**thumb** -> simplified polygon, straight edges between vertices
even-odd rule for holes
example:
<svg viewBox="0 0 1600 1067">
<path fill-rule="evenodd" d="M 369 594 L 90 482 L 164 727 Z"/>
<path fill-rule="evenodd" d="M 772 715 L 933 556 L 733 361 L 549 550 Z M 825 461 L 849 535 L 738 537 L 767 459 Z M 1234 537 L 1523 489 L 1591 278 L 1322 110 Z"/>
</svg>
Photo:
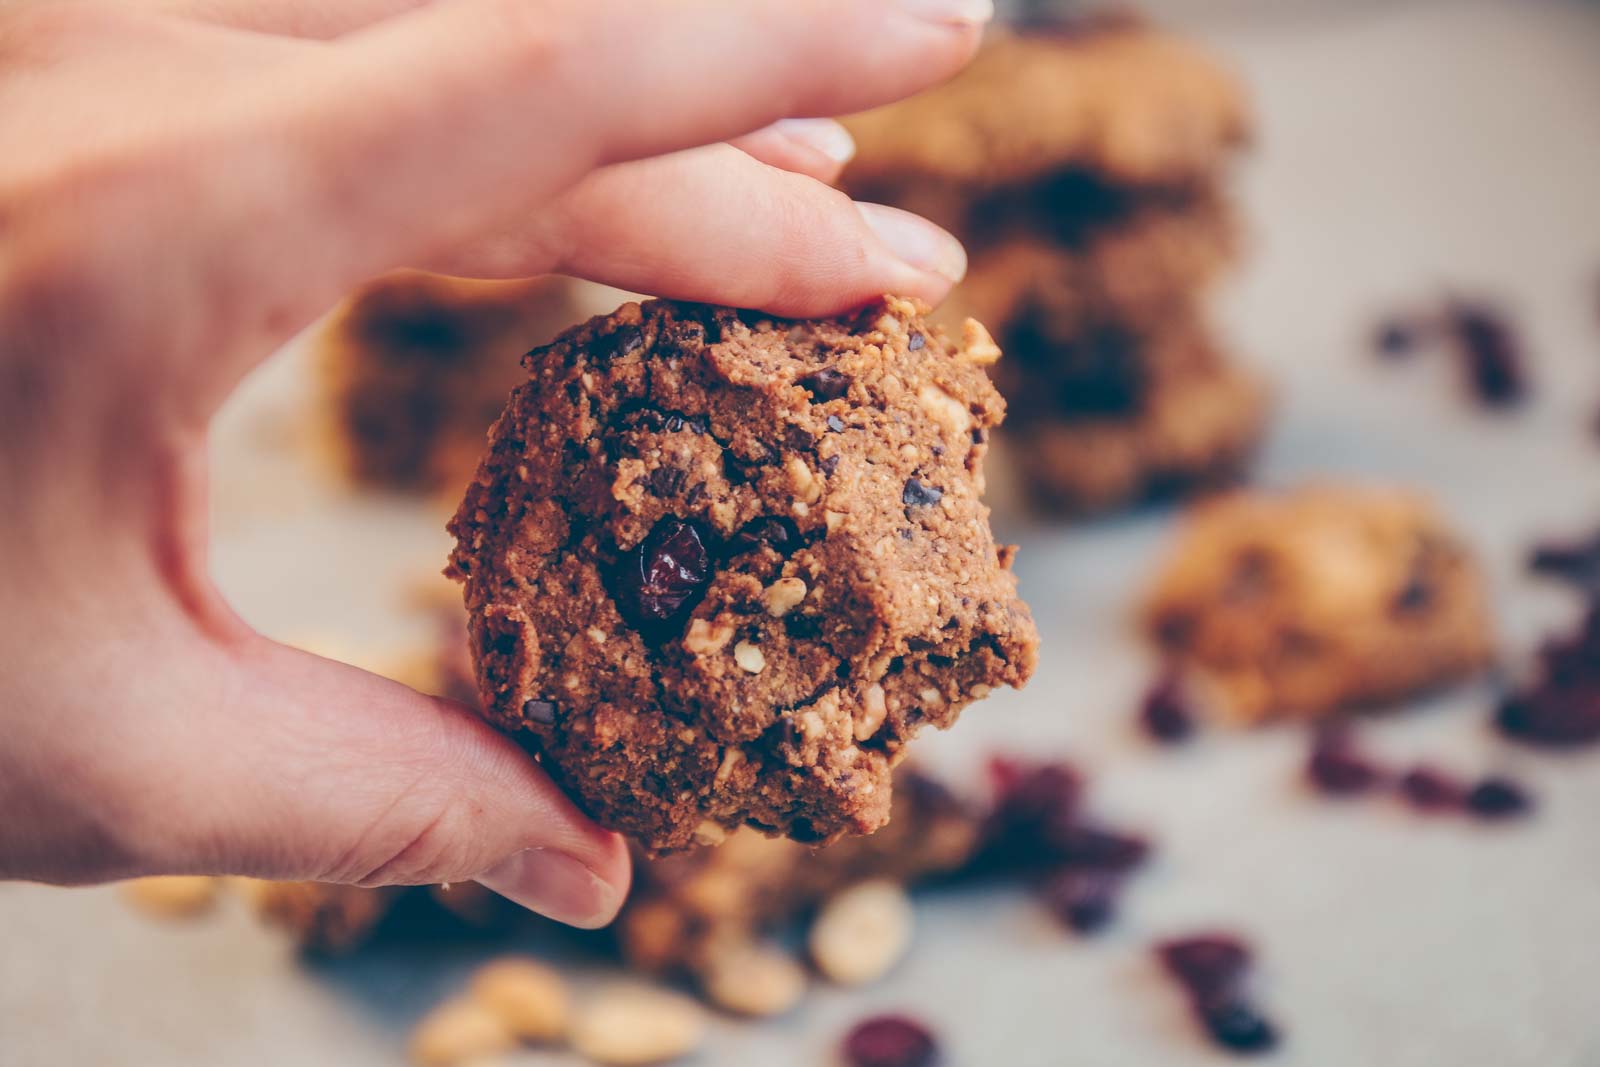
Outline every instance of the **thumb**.
<svg viewBox="0 0 1600 1067">
<path fill-rule="evenodd" d="M 574 926 L 595 927 L 610 922 L 628 889 L 629 863 L 623 840 L 588 821 L 519 747 L 460 704 L 420 693 L 380 676 L 251 635 L 240 647 L 221 649 L 222 712 L 176 722 L 168 744 L 193 756 L 171 765 L 185 768 L 185 779 L 164 791 L 173 816 L 189 826 L 177 839 L 191 854 L 170 857 L 170 865 L 265 877 L 368 885 L 419 884 L 476 880 L 525 907 Z"/>
</svg>

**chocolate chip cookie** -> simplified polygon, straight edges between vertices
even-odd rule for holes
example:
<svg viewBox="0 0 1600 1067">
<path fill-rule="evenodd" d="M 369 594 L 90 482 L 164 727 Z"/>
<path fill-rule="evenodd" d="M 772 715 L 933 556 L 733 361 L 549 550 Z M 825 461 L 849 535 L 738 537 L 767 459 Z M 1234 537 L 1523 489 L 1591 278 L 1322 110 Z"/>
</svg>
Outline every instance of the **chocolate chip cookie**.
<svg viewBox="0 0 1600 1067">
<path fill-rule="evenodd" d="M 488 428 L 500 411 L 511 389 L 524 379 L 517 359 L 531 344 L 545 341 L 577 316 L 573 282 L 555 277 L 513 282 L 477 282 L 405 271 L 371 284 L 338 312 L 318 340 L 326 442 L 336 467 L 355 484 L 393 490 L 456 493 L 466 484 L 482 452 Z"/>
<path fill-rule="evenodd" d="M 989 436 L 1004 406 L 983 370 L 1000 352 L 976 321 L 953 342 L 912 301 L 888 298 L 855 314 L 831 320 L 787 321 L 751 312 L 659 301 L 625 305 L 525 357 L 528 376 L 493 429 L 488 452 L 450 528 L 458 540 L 448 572 L 464 583 L 481 703 L 491 722 L 518 733 L 590 815 L 655 851 L 674 851 L 742 825 L 812 843 L 881 827 L 890 812 L 890 772 L 921 725 L 949 726 L 963 706 L 1000 685 L 1022 685 L 1035 662 L 1037 635 L 1009 568 L 1013 550 L 995 544 L 980 497 Z"/>
<path fill-rule="evenodd" d="M 1219 711 L 1244 724 L 1274 717 L 1313 718 L 1346 708 L 1385 703 L 1478 673 L 1492 656 L 1492 635 L 1484 578 L 1463 542 L 1424 498 L 1399 490 L 1323 483 L 1280 495 L 1237 493 L 1198 506 L 1155 585 L 1146 608 L 1147 629 L 1163 650 L 1216 688 Z"/>
</svg>

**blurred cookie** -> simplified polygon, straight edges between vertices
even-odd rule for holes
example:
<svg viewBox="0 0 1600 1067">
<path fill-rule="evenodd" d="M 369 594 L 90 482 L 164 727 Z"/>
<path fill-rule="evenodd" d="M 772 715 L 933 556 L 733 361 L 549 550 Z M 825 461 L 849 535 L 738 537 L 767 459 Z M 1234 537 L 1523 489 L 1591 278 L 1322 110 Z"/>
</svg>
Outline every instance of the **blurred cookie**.
<svg viewBox="0 0 1600 1067">
<path fill-rule="evenodd" d="M 318 341 L 326 436 L 335 465 L 354 484 L 419 492 L 458 491 L 466 484 L 484 449 L 489 426 L 498 415 L 513 387 L 524 378 L 518 360 L 522 353 L 547 340 L 578 317 L 573 282 L 558 277 L 502 282 L 471 281 L 409 271 L 381 278 L 356 295 L 335 316 Z"/>
<path fill-rule="evenodd" d="M 1390 702 L 1480 672 L 1492 656 L 1492 633 L 1484 578 L 1464 544 L 1426 500 L 1406 490 L 1323 484 L 1279 495 L 1241 492 L 1197 506 L 1152 591 L 1145 611 L 1148 631 L 1165 652 L 1215 687 L 1222 713 L 1243 723 L 1272 718 L 1312 718 L 1347 708 Z"/>
</svg>

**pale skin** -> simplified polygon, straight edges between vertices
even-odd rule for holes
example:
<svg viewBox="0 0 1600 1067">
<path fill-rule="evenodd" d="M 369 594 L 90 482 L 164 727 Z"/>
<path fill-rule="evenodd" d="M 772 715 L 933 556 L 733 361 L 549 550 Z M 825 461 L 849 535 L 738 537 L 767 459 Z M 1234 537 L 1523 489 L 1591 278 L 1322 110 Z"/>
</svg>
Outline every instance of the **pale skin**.
<svg viewBox="0 0 1600 1067">
<path fill-rule="evenodd" d="M 624 843 L 585 819 L 521 750 L 460 707 L 261 637 L 232 611 L 207 573 L 205 441 L 209 419 L 245 373 L 362 281 L 403 266 L 483 278 L 562 272 L 640 291 L 801 315 L 837 313 L 887 291 L 938 301 L 965 269 L 960 245 L 928 222 L 888 208 L 858 205 L 827 186 L 850 151 L 843 129 L 818 118 L 889 102 L 951 75 L 973 54 L 988 0 L 124 0 L 116 5 L 0 0 L 0 655 L 0 877 L 72 884 L 162 873 L 212 873 L 381 885 L 479 880 L 529 907 L 575 925 L 600 926 L 614 915 L 630 879 Z"/>
</svg>

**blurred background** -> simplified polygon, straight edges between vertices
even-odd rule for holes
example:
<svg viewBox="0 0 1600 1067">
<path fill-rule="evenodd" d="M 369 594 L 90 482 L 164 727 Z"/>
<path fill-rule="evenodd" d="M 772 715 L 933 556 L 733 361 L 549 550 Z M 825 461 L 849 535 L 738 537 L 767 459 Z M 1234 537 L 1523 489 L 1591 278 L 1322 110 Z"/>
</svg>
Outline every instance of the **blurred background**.
<svg viewBox="0 0 1600 1067">
<path fill-rule="evenodd" d="M 1600 508 L 1600 7 L 1571 0 L 1148 0 L 1149 27 L 1062 25 L 1084 12 L 1022 1 L 1002 8 L 1042 45 L 985 73 L 980 103 L 957 82 L 928 107 L 853 122 L 863 154 L 844 181 L 945 218 L 973 247 L 974 272 L 951 309 L 978 315 L 1004 347 L 1014 417 L 990 462 L 996 534 L 1021 546 L 1016 569 L 1045 641 L 1039 672 L 1026 691 L 995 693 L 947 734 L 920 739 L 918 763 L 962 800 L 981 835 L 1007 829 L 1007 779 L 988 766 L 997 754 L 1071 762 L 1096 820 L 1149 850 L 1134 867 L 1090 871 L 1111 917 L 1075 910 L 1036 872 L 941 878 L 913 893 L 914 933 L 880 978 L 854 986 L 808 974 L 803 999 L 772 1018 L 738 1019 L 715 995 L 686 1063 L 706 1064 L 931 1063 L 897 1031 L 899 1061 L 845 1038 L 859 1022 L 890 1012 L 927 1035 L 944 1065 L 1135 1067 L 1222 1062 L 1238 1054 L 1154 950 L 1171 939 L 1218 931 L 1253 950 L 1249 1005 L 1273 1030 L 1267 1063 L 1593 1067 L 1600 1064 L 1600 834 L 1600 752 L 1538 744 L 1539 686 L 1560 687 L 1560 741 L 1587 741 L 1600 713 L 1600 639 L 1570 639 L 1568 658 L 1541 677 L 1541 646 L 1575 630 L 1600 578 L 1600 544 L 1582 555 Z M 215 433 L 214 571 L 239 610 L 266 633 L 446 692 L 457 664 L 443 524 L 524 349 L 625 297 L 558 281 L 482 288 L 408 277 L 371 292 L 273 360 L 235 397 Z M 414 1028 L 488 960 L 512 950 L 554 965 L 581 1006 L 625 971 L 615 944 L 420 895 L 347 905 L 273 897 L 260 885 L 66 889 L 1 884 L 0 1064 L 393 1064 L 415 1055 Z M 1198 696 L 1185 742 L 1163 742 L 1161 653 L 1141 633 L 1139 611 L 1195 493 L 1240 481 L 1269 492 L 1327 480 L 1418 490 L 1482 568 L 1495 638 L 1494 669 L 1445 671 L 1425 695 L 1398 694 L 1355 722 L 1361 759 L 1394 771 L 1436 766 L 1464 786 L 1494 778 L 1528 800 L 1517 818 L 1473 818 L 1403 787 L 1332 798 L 1305 721 L 1245 727 Z M 940 114 L 995 127 L 1025 146 L 952 173 Z M 594 1062 L 564 1044 L 503 1050 L 493 1043 L 441 1061 L 564 1065 Z M 1057 70 L 1094 70 L 1072 89 L 1094 95 L 1082 136 L 1060 133 L 1073 111 L 1049 90 Z M 813 898 L 773 927 L 799 959 Z M 701 998 L 704 975 L 658 979 Z M 1512 722 L 1505 709 L 1517 693 L 1536 711 Z"/>
</svg>

